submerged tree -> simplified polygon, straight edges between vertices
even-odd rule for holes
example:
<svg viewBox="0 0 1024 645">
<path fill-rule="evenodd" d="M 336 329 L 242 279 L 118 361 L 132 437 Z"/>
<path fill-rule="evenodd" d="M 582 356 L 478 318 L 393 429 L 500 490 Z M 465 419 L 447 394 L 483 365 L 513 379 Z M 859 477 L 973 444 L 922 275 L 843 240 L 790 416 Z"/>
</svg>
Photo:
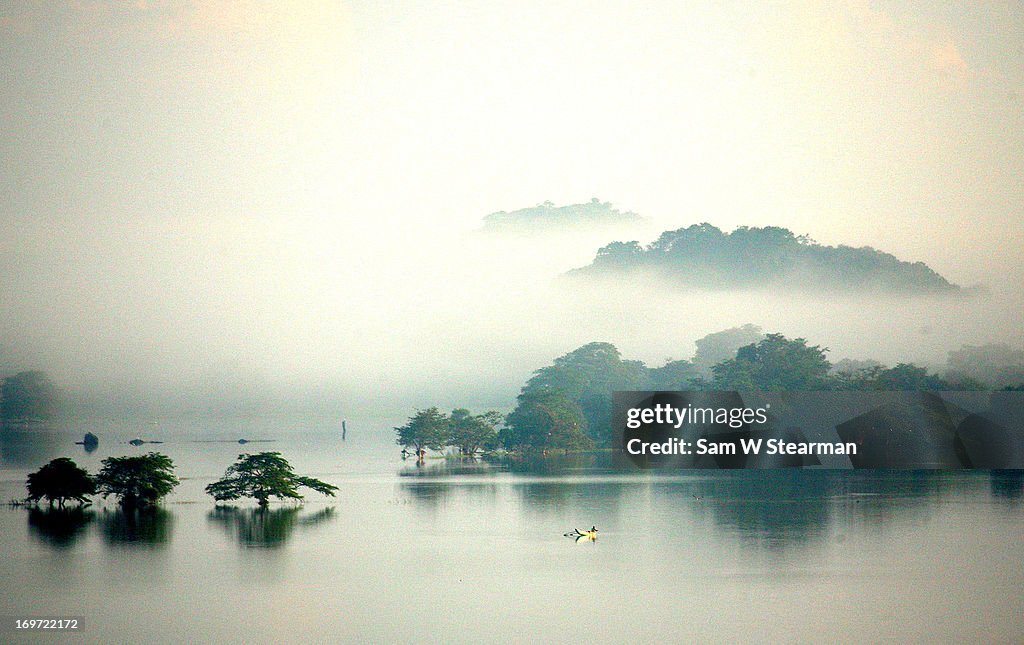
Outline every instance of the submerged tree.
<svg viewBox="0 0 1024 645">
<path fill-rule="evenodd" d="M 29 493 L 28 500 L 32 502 L 37 502 L 45 497 L 52 508 L 55 501 L 59 507 L 63 508 L 66 500 L 74 500 L 82 504 L 89 504 L 87 497 L 96 494 L 96 483 L 87 471 L 77 466 L 73 460 L 65 457 L 61 457 L 53 460 L 28 476 L 26 485 Z"/>
<path fill-rule="evenodd" d="M 151 452 L 141 456 L 121 457 L 113 457 L 102 460 L 103 467 L 96 479 L 98 490 L 105 498 L 110 495 L 118 496 L 121 506 L 130 507 L 154 505 L 159 499 L 170 493 L 179 482 L 178 478 L 173 474 L 174 466 L 170 458 L 160 453 Z"/>
<path fill-rule="evenodd" d="M 264 452 L 256 454 L 241 454 L 235 463 L 228 467 L 223 478 L 207 486 L 204 490 L 218 501 L 234 500 L 246 497 L 257 499 L 260 506 L 267 506 L 271 495 L 280 499 L 303 499 L 296 489 L 306 487 L 326 495 L 333 497 L 338 487 L 311 477 L 298 476 L 294 473 L 290 464 L 277 452 Z"/>
<path fill-rule="evenodd" d="M 457 447 L 462 455 L 469 456 L 474 456 L 478 450 L 494 448 L 497 444 L 498 434 L 495 426 L 502 421 L 500 413 L 492 411 L 479 415 L 473 415 L 467 408 L 454 409 L 449 417 L 450 427 L 450 444 Z"/>
<path fill-rule="evenodd" d="M 417 411 L 407 424 L 396 428 L 398 445 L 413 449 L 417 454 L 426 449 L 441 450 L 448 444 L 451 438 L 451 425 L 449 417 L 434 407 L 424 410 Z"/>
</svg>

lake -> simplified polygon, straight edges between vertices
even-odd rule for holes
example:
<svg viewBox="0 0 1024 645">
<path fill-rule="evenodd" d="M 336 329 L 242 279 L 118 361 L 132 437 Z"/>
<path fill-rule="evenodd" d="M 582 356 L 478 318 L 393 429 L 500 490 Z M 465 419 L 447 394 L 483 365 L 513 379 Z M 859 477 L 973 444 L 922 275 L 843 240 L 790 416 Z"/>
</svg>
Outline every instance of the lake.
<svg viewBox="0 0 1024 645">
<path fill-rule="evenodd" d="M 339 422 L 328 418 L 241 421 L 158 421 L 142 424 L 124 420 L 69 424 L 58 430 L 0 432 L 0 502 L 25 497 L 25 476 L 56 456 L 68 456 L 95 474 L 103 457 L 159 451 L 173 458 L 182 483 L 154 514 L 124 514 L 110 500 L 64 516 L 0 506 L 1 581 L 0 617 L 77 616 L 84 621 L 79 634 L 0 633 L 1 642 L 83 642 L 87 643 L 484 642 L 1018 642 L 1024 633 L 1024 485 L 1020 472 L 803 470 L 646 472 L 614 470 L 606 454 L 575 456 L 536 463 L 403 461 L 388 423 L 349 421 L 348 437 L 342 442 Z M 310 493 L 304 504 L 274 503 L 264 512 L 249 504 L 218 506 L 202 490 L 243 452 L 280 451 L 298 471 L 340 486 L 336 499 Z M 100 436 L 100 447 L 90 454 L 72 443 L 90 430 Z M 598 539 L 575 541 L 565 531 L 598 527 Z M 165 442 L 136 448 L 126 443 L 137 435 Z M 238 438 L 274 440 L 239 446 Z"/>
</svg>

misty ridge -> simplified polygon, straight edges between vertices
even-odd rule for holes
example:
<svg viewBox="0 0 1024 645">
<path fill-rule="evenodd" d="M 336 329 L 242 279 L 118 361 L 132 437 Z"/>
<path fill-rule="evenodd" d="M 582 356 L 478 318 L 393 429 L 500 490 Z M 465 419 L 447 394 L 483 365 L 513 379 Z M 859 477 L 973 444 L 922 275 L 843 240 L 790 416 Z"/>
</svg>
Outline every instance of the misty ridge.
<svg viewBox="0 0 1024 645">
<path fill-rule="evenodd" d="M 902 294 L 936 294 L 961 292 L 960 287 L 950 282 L 923 263 L 903 261 L 890 254 L 871 247 L 826 246 L 781 227 L 739 227 L 729 234 L 706 222 L 662 233 L 656 240 L 645 246 L 636 241 L 613 242 L 601 248 L 590 265 L 568 272 L 569 277 L 631 279 L 642 275 L 653 275 L 680 286 L 695 286 L 704 289 L 731 289 L 741 287 L 778 287 L 791 290 L 888 292 Z"/>
<path fill-rule="evenodd" d="M 589 202 L 556 206 L 552 201 L 546 201 L 533 207 L 525 208 L 509 212 L 503 211 L 492 213 L 484 217 L 482 231 L 486 233 L 503 234 L 533 234 L 548 231 L 584 230 L 589 229 L 628 226 L 646 223 L 646 219 L 631 211 L 620 211 L 608 202 L 603 202 L 595 197 Z"/>
<path fill-rule="evenodd" d="M 64 227 L 56 237 L 43 223 L 14 238 L 22 252 L 0 263 L 0 281 L 8 290 L 0 354 L 0 378 L 35 369 L 45 371 L 64 394 L 65 408 L 91 414 L 231 416 L 310 412 L 390 420 L 427 405 L 511 410 L 520 387 L 539 366 L 598 339 L 651 366 L 693 354 L 694 340 L 750 322 L 791 338 L 806 338 L 828 345 L 830 361 L 869 360 L 888 365 L 914 364 L 944 375 L 951 349 L 996 346 L 987 360 L 1000 360 L 1020 347 L 1020 290 L 1007 273 L 990 273 L 993 291 L 973 298 L 949 297 L 966 291 L 922 264 L 905 263 L 881 251 L 816 245 L 781 228 L 740 228 L 728 234 L 706 223 L 663 232 L 678 222 L 646 219 L 598 200 L 558 206 L 551 203 L 500 213 L 497 229 L 476 218 L 446 229 L 423 220 L 384 234 L 376 227 L 352 228 L 348 219 L 329 215 L 299 219 L 280 216 L 234 220 L 224 217 L 105 222 L 96 229 Z M 768 269 L 809 258 L 821 265 L 813 288 L 794 284 L 787 273 Z M 652 266 L 595 269 L 610 248 L 625 244 Z M 856 289 L 821 282 L 825 273 L 851 285 L 854 274 L 892 288 Z M 683 282 L 671 277 L 677 264 L 696 266 Z M 985 262 L 985 249 L 966 250 L 964 262 Z M 614 238 L 652 240 L 649 244 L 612 242 Z M 663 246 L 666 268 L 653 267 Z M 844 258 L 842 267 L 828 267 L 829 258 Z"/>
</svg>

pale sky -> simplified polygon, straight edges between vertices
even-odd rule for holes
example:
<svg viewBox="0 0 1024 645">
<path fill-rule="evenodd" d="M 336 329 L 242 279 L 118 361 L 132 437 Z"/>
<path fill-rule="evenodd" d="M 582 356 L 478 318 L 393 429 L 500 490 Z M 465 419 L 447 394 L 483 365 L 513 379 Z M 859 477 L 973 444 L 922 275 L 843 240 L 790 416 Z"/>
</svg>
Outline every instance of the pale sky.
<svg viewBox="0 0 1024 645">
<path fill-rule="evenodd" d="M 1019 295 L 1024 239 L 1024 9 L 1016 3 L 856 2 L 230 2 L 83 2 L 0 2 L 0 366 L 39 366 L 71 381 L 93 376 L 122 384 L 220 379 L 227 371 L 251 385 L 338 380 L 350 373 L 383 382 L 438 380 L 446 361 L 426 354 L 443 348 L 462 359 L 494 346 L 503 381 L 516 388 L 523 374 L 574 347 L 570 341 L 607 340 L 642 351 L 652 329 L 573 322 L 581 338 L 551 337 L 573 315 L 592 321 L 618 313 L 575 307 L 539 324 L 540 303 L 523 294 L 555 272 L 585 263 L 597 246 L 584 246 L 531 263 L 523 250 L 467 248 L 467 235 L 489 213 L 552 201 L 559 205 L 598 198 L 653 219 L 658 231 L 708 221 L 721 227 L 777 225 L 827 244 L 870 245 L 933 267 L 954 282 Z M 1005 312 L 990 332 L 969 340 L 1024 341 Z M 487 371 L 479 366 L 451 377 L 472 380 Z M 619 328 L 622 338 L 592 337 Z"/>
</svg>

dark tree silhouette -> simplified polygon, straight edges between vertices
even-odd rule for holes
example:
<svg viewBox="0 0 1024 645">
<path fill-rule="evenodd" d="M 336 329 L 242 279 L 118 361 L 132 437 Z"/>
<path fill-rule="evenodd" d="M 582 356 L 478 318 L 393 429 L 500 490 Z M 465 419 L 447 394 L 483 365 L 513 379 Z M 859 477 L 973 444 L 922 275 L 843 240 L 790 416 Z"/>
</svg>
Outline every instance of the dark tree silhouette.
<svg viewBox="0 0 1024 645">
<path fill-rule="evenodd" d="M 26 485 L 29 493 L 28 500 L 32 502 L 37 502 L 45 497 L 49 501 L 51 508 L 56 501 L 58 507 L 63 508 L 66 500 L 74 500 L 82 504 L 90 504 L 88 497 L 96 493 L 96 484 L 92 477 L 83 469 L 77 466 L 73 460 L 62 456 L 53 460 L 28 476 Z"/>
</svg>

